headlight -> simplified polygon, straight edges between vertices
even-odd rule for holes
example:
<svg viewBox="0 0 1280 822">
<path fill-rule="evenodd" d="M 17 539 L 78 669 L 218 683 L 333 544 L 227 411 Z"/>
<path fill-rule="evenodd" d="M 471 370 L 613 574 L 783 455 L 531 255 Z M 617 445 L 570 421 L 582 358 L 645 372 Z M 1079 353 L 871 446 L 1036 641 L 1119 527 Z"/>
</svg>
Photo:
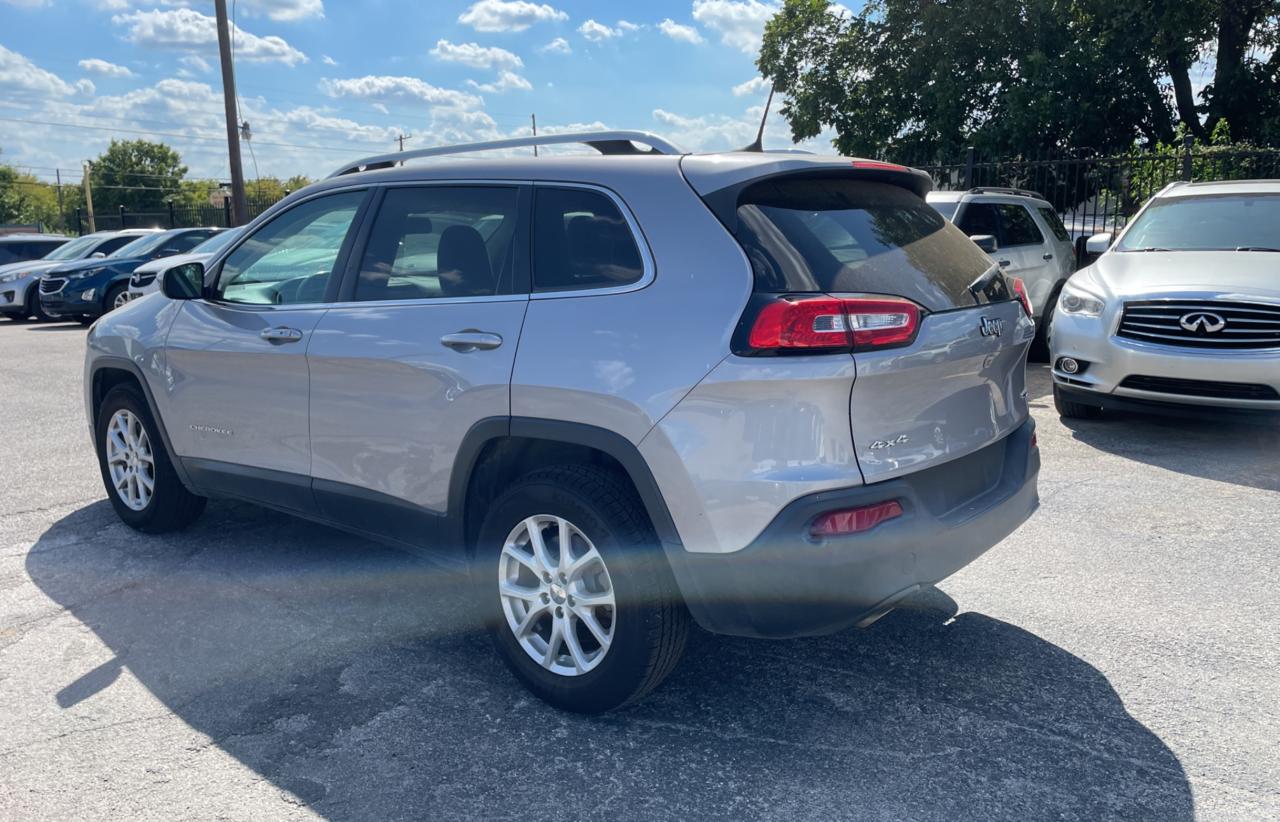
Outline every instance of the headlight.
<svg viewBox="0 0 1280 822">
<path fill-rule="evenodd" d="M 85 278 L 97 274 L 106 268 L 106 266 L 98 267 L 75 272 L 66 275 L 68 280 L 76 280 Z"/>
<path fill-rule="evenodd" d="M 1068 282 L 1062 289 L 1058 304 L 1058 310 L 1064 313 L 1094 317 L 1099 317 L 1105 307 L 1105 302 L 1100 298 Z"/>
</svg>

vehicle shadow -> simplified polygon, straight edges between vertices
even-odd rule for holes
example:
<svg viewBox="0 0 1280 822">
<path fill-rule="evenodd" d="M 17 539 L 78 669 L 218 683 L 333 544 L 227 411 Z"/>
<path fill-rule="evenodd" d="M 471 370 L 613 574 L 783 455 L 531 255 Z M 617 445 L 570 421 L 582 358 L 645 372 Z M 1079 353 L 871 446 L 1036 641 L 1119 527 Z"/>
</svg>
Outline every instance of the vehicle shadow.
<svg viewBox="0 0 1280 822">
<path fill-rule="evenodd" d="M 643 818 L 1091 819 L 1110 818 L 1192 819 L 1191 789 L 1176 755 L 1130 715 L 1103 675 L 1074 655 L 1018 627 L 978 613 L 960 613 L 946 595 L 932 590 L 866 631 L 786 643 L 695 635 L 690 652 L 665 687 L 637 706 L 595 719 L 556 712 L 529 696 L 503 669 L 474 620 L 461 579 L 404 554 L 249 506 L 215 502 L 197 525 L 182 534 L 145 538 L 118 524 L 105 500 L 80 509 L 54 524 L 29 550 L 25 568 L 41 590 L 96 634 L 115 657 L 86 671 L 65 662 L 46 696 L 60 720 L 81 729 L 111 719 L 112 690 L 127 671 L 176 716 L 290 796 L 328 819 Z M 161 747 L 128 755 L 164 762 L 176 754 Z"/>
<path fill-rule="evenodd" d="M 1270 420 L 1261 417 L 1257 422 L 1221 421 L 1107 410 L 1100 420 L 1063 420 L 1074 439 L 1108 453 L 1183 474 L 1263 490 L 1280 491 L 1280 419 Z"/>
<path fill-rule="evenodd" d="M 24 330 L 32 332 L 44 333 L 57 332 L 76 331 L 87 332 L 87 326 L 78 322 L 58 323 L 37 323 L 33 322 L 27 324 Z"/>
</svg>

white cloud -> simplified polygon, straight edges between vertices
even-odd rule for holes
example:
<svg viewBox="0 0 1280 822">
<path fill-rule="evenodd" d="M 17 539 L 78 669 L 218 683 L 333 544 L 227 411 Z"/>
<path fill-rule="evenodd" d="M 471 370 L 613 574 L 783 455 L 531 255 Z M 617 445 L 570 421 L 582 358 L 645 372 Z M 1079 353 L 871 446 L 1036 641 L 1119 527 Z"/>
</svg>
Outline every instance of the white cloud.
<svg viewBox="0 0 1280 822">
<path fill-rule="evenodd" d="M 459 16 L 458 21 L 481 32 L 518 32 L 523 31 L 540 22 L 562 22 L 569 19 L 566 13 L 547 4 L 539 4 L 522 0 L 480 0 L 467 9 Z"/>
<path fill-rule="evenodd" d="M 321 56 L 321 61 L 324 65 L 329 66 L 337 66 L 338 62 L 329 55 L 325 54 Z"/>
<path fill-rule="evenodd" d="M 497 47 L 487 47 L 474 43 L 455 44 L 445 39 L 440 39 L 430 53 L 439 60 L 458 63 L 478 69 L 495 70 L 511 70 L 523 67 L 523 61 L 519 56 L 505 49 Z"/>
<path fill-rule="evenodd" d="M 201 73 L 208 73 L 212 71 L 212 66 L 206 59 L 194 54 L 185 55 L 179 59 L 180 63 L 185 66 Z"/>
<path fill-rule="evenodd" d="M 96 91 L 96 87 L 94 83 L 87 78 L 82 78 L 76 82 L 75 87 L 78 93 L 86 96 L 93 95 Z"/>
<path fill-rule="evenodd" d="M 440 88 L 417 78 L 401 76 L 371 75 L 357 78 L 337 79 L 323 79 L 320 84 L 321 91 L 332 97 L 350 97 L 377 100 L 410 99 L 433 105 L 461 108 L 479 108 L 482 102 L 477 96 L 456 90 Z"/>
<path fill-rule="evenodd" d="M 677 23 L 670 18 L 666 18 L 658 24 L 658 29 L 666 36 L 673 40 L 696 44 L 704 42 L 703 37 L 694 27 Z"/>
<path fill-rule="evenodd" d="M 3 0 L 4 3 L 22 8 L 37 8 L 49 5 L 52 5 L 52 0 Z"/>
<path fill-rule="evenodd" d="M 754 141 L 763 111 L 763 105 L 755 105 L 748 108 L 739 116 L 716 114 L 687 116 L 656 108 L 652 113 L 653 118 L 661 127 L 661 133 L 684 150 L 703 151 L 722 151 L 740 148 Z M 765 128 L 764 141 L 766 147 L 786 147 L 797 146 L 819 153 L 832 154 L 831 141 L 835 134 L 828 131 L 811 140 L 797 144 L 792 141 L 789 128 L 784 118 L 776 116 L 776 107 Z"/>
<path fill-rule="evenodd" d="M 722 43 L 754 56 L 759 50 L 765 23 L 780 10 L 780 6 L 755 0 L 694 0 L 692 15 L 697 22 L 719 33 Z"/>
<path fill-rule="evenodd" d="M 734 86 L 732 90 L 733 95 L 737 97 L 745 96 L 766 90 L 769 86 L 768 81 L 760 77 L 756 77 Z"/>
<path fill-rule="evenodd" d="M 504 93 L 511 90 L 518 90 L 527 91 L 532 90 L 532 86 L 527 79 L 511 71 L 503 70 L 496 81 L 489 83 L 481 84 L 469 79 L 468 84 L 480 91 L 487 93 Z"/>
<path fill-rule="evenodd" d="M 627 32 L 631 32 L 638 31 L 644 27 L 640 25 L 626 20 L 619 20 L 617 23 L 617 27 L 620 31 Z"/>
<path fill-rule="evenodd" d="M 593 42 L 601 42 L 621 36 L 623 32 L 620 29 L 612 28 L 593 19 L 588 19 L 577 28 L 578 32 L 587 40 Z"/>
<path fill-rule="evenodd" d="M 83 70 L 89 73 L 109 77 L 133 77 L 132 71 L 125 66 L 114 64 L 98 58 L 79 60 L 78 66 Z"/>
<path fill-rule="evenodd" d="M 567 55 L 572 54 L 572 49 L 568 41 L 562 37 L 558 37 L 539 49 L 539 51 L 549 54 Z"/>
<path fill-rule="evenodd" d="M 217 43 L 216 19 L 190 9 L 180 8 L 172 10 L 140 11 L 112 16 L 113 23 L 127 27 L 125 39 L 138 45 L 170 49 L 215 48 Z M 278 36 L 263 37 L 246 32 L 237 26 L 234 35 L 237 59 L 256 62 L 280 62 L 290 66 L 308 62 L 307 56 Z"/>
<path fill-rule="evenodd" d="M 238 0 L 238 9 L 250 17 L 264 16 L 274 21 L 289 22 L 313 18 L 324 18 L 323 0 Z M 154 7 L 158 5 L 187 8 L 195 6 L 207 6 L 211 4 L 197 0 L 96 0 L 97 7 L 102 10 L 121 11 L 131 8 Z"/>
<path fill-rule="evenodd" d="M 53 73 L 39 67 L 24 56 L 0 44 L 0 87 L 5 89 L 6 96 L 14 92 L 31 92 L 38 95 L 48 95 L 65 96 L 75 92 L 75 88 Z"/>
</svg>

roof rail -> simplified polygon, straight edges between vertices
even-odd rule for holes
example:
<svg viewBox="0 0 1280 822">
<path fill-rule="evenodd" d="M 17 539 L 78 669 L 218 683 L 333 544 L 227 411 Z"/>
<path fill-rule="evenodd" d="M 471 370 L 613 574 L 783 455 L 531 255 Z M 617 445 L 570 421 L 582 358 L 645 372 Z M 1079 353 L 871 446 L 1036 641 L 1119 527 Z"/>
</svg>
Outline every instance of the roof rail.
<svg viewBox="0 0 1280 822">
<path fill-rule="evenodd" d="M 552 134 L 410 150 L 367 157 L 343 166 L 329 176 L 334 177 L 365 170 L 388 168 L 407 160 L 426 157 L 441 156 L 511 148 L 565 144 L 585 144 L 606 155 L 645 154 L 678 155 L 685 153 L 669 142 L 650 133 L 637 131 L 598 131 Z M 651 147 L 648 151 L 637 148 L 636 143 Z"/>
<path fill-rule="evenodd" d="M 1002 187 L 982 186 L 970 189 L 968 193 L 980 194 L 981 193 L 1006 194 L 1032 197 L 1043 200 L 1045 199 L 1043 195 L 1037 192 L 1029 190 L 1010 187 Z"/>
</svg>

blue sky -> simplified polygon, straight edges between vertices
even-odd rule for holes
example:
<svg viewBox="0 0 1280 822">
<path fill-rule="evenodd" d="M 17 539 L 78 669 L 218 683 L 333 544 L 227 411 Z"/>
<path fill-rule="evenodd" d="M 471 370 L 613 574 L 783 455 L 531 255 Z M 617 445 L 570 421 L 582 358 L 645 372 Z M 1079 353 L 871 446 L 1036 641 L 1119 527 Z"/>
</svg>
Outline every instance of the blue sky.
<svg viewBox="0 0 1280 822">
<path fill-rule="evenodd" d="M 262 176 L 322 175 L 346 159 L 393 149 L 397 133 L 411 134 L 410 147 L 525 134 L 534 111 L 543 130 L 598 126 L 653 130 L 692 150 L 738 147 L 753 138 L 767 89 L 761 88 L 753 63 L 761 28 L 776 6 L 757 0 L 652 0 L 646 3 L 504 0 L 402 2 L 315 0 L 236 0 L 237 70 L 242 118 L 251 124 L 256 163 Z M 112 137 L 160 139 L 180 150 L 193 175 L 226 178 L 225 142 L 212 2 L 176 0 L 0 0 L 0 159 L 52 180 L 54 168 L 73 170 L 102 151 Z M 766 134 L 772 146 L 790 145 L 786 123 L 775 115 Z M 252 158 L 245 153 L 246 174 L 253 177 Z"/>
</svg>

